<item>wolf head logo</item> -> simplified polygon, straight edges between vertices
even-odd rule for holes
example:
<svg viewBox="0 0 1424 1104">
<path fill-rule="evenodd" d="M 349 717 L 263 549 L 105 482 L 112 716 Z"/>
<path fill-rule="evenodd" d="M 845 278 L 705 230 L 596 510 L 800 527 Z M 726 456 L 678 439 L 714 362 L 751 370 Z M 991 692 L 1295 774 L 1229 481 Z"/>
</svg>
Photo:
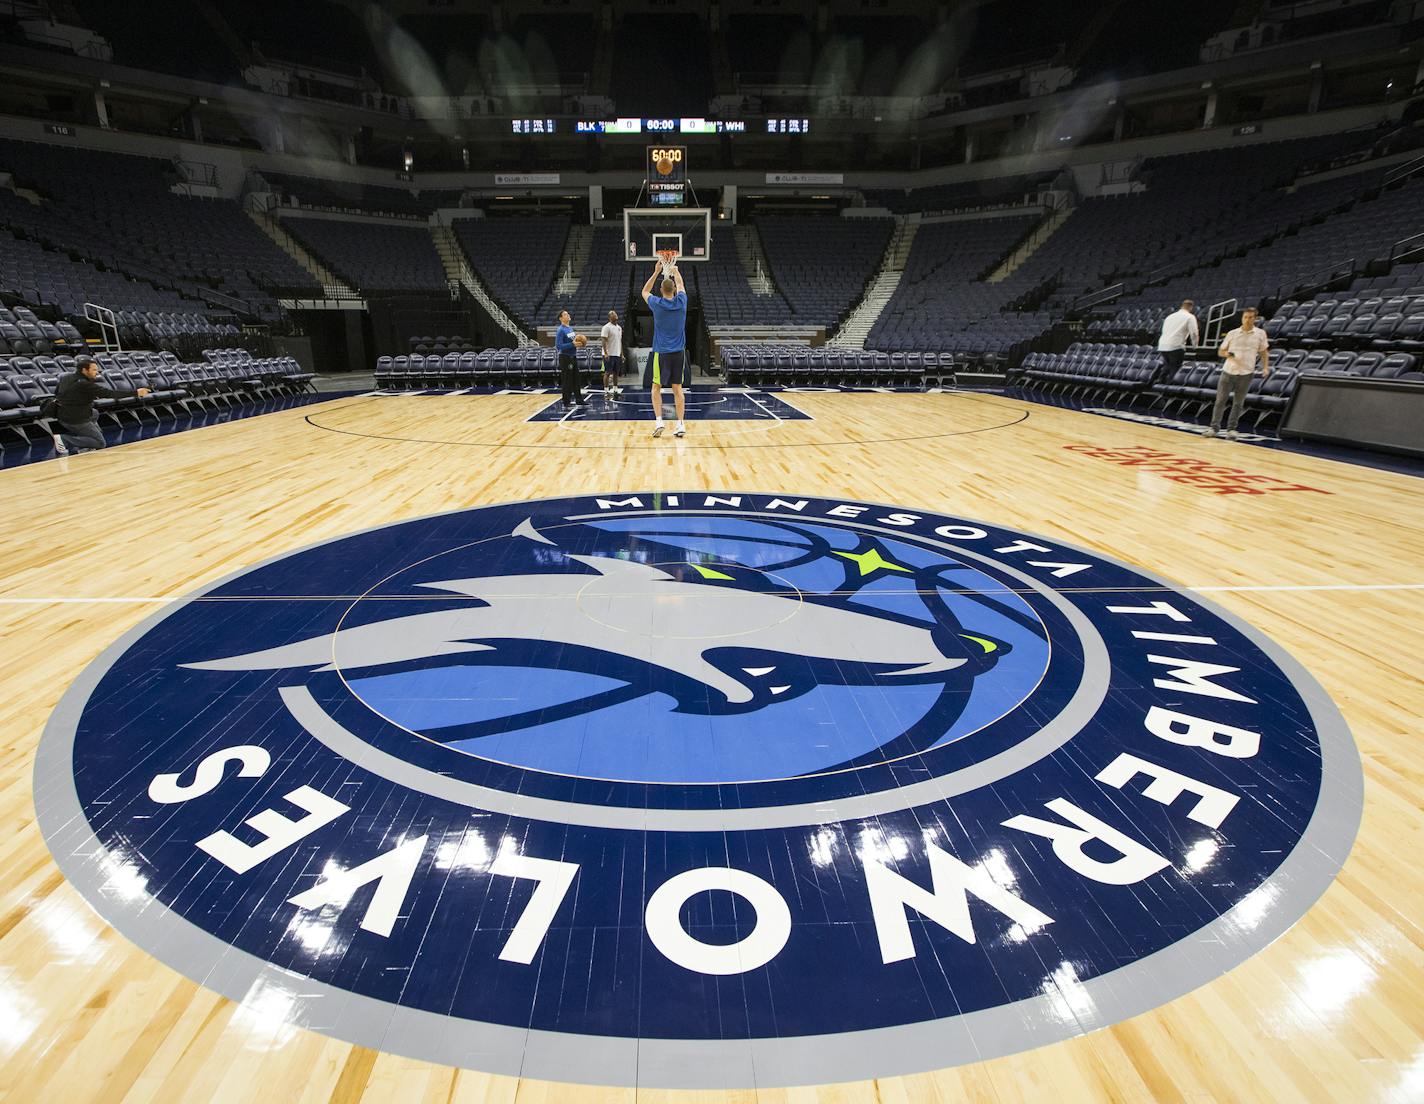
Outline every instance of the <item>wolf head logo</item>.
<svg viewBox="0 0 1424 1104">
<path fill-rule="evenodd" d="M 763 574 L 734 564 L 657 566 L 611 557 L 565 553 L 562 558 L 577 571 L 438 580 L 419 584 L 426 589 L 469 598 L 470 604 L 345 628 L 267 649 L 184 665 L 206 671 L 300 670 L 371 675 L 435 665 L 508 664 L 510 655 L 545 656 L 559 668 L 616 673 L 627 680 L 630 694 L 657 691 L 675 696 L 679 713 L 740 714 L 799 697 L 820 685 L 966 683 L 995 664 L 1010 645 L 981 633 L 964 631 L 941 601 L 933 624 L 893 616 L 831 596 L 809 595 L 785 588 L 767 589 Z M 552 546 L 527 520 L 512 535 Z"/>
</svg>

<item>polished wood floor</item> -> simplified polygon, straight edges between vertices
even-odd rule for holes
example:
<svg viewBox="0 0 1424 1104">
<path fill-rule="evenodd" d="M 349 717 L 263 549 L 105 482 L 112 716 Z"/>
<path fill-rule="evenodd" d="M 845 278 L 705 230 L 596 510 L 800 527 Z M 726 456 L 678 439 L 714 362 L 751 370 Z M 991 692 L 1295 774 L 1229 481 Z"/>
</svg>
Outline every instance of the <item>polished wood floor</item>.
<svg viewBox="0 0 1424 1104">
<path fill-rule="evenodd" d="M 4 1101 L 481 1101 L 722 1099 L 721 1095 L 575 1088 L 443 1068 L 351 1046 L 256 1014 L 181 977 L 109 930 L 59 875 L 35 826 L 29 775 L 39 733 L 63 689 L 100 650 L 166 600 L 263 558 L 361 528 L 464 506 L 585 491 L 702 488 L 844 496 L 991 520 L 1097 549 L 1202 591 L 1282 644 L 1326 687 L 1349 721 L 1364 761 L 1366 809 L 1357 844 L 1338 880 L 1300 924 L 1240 968 L 1160 1009 L 1086 1036 L 982 1064 L 880 1082 L 734 1094 L 741 1101 L 1424 1101 L 1424 628 L 1424 484 L 1418 478 L 984 395 L 788 395 L 815 420 L 772 424 L 695 422 L 686 441 L 651 440 L 643 423 L 526 423 L 547 397 L 354 397 L 0 473 L 4 526 L 0 542 L 0 729 L 4 739 L 0 818 L 0 1096 Z M 1069 445 L 1156 449 L 1315 489 L 1234 495 L 1069 449 Z"/>
</svg>

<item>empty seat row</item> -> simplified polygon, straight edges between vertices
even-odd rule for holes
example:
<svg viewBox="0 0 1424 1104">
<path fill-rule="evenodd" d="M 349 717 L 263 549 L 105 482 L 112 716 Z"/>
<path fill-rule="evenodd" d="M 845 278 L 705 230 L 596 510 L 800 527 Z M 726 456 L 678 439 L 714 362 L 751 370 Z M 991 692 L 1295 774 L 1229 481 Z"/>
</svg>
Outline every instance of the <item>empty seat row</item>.
<svg viewBox="0 0 1424 1104">
<path fill-rule="evenodd" d="M 96 417 L 120 423 L 183 413 L 191 402 L 200 407 L 228 407 L 273 395 L 288 394 L 310 384 L 311 377 L 291 357 L 255 358 L 242 349 L 243 357 L 231 356 L 236 350 L 217 350 L 221 362 L 183 364 L 170 352 L 136 352 L 100 353 L 95 357 L 101 368 L 100 382 L 116 390 L 147 388 L 152 393 L 95 400 Z M 24 438 L 41 430 L 40 404 L 53 394 L 60 378 L 77 370 L 75 356 L 33 356 L 0 356 L 0 428 L 15 430 Z"/>
<path fill-rule="evenodd" d="M 84 339 L 73 325 L 66 321 L 56 323 L 38 318 L 30 309 L 21 306 L 13 308 L 0 307 L 0 355 L 11 353 L 48 355 L 57 351 L 65 351 L 83 347 Z"/>
<path fill-rule="evenodd" d="M 1094 400 L 1120 400 L 1137 395 L 1151 400 L 1152 405 L 1185 411 L 1204 408 L 1214 402 L 1221 371 L 1221 361 L 1188 360 L 1164 378 L 1160 358 L 1150 346 L 1119 346 L 1077 343 L 1061 354 L 1034 353 L 1025 358 L 1020 372 L 1025 386 L 1054 394 L 1075 395 Z M 1270 376 L 1257 372 L 1252 378 L 1246 406 L 1261 418 L 1284 409 L 1301 375 L 1343 375 L 1379 379 L 1424 379 L 1419 360 L 1413 353 L 1403 352 L 1292 349 L 1272 355 Z"/>
<path fill-rule="evenodd" d="M 558 382 L 558 355 L 552 347 L 529 346 L 515 349 L 502 348 L 471 352 L 424 356 L 418 354 L 379 357 L 375 369 L 375 380 L 378 386 L 388 389 L 491 386 L 550 386 Z M 587 346 L 576 353 L 581 373 L 591 375 L 601 372 L 601 358 L 594 346 Z"/>
<path fill-rule="evenodd" d="M 923 386 L 927 378 L 941 379 L 953 376 L 953 354 L 928 352 L 885 352 L 825 346 L 814 347 L 791 345 L 729 345 L 722 346 L 720 354 L 725 377 L 729 384 L 791 386 Z"/>
<path fill-rule="evenodd" d="M 1142 392 L 1152 385 L 1161 367 L 1161 356 L 1150 345 L 1125 345 L 1074 343 L 1063 354 L 1031 353 L 1025 357 L 1021 367 L 1022 377 L 1031 384 L 1049 387 L 1063 386 L 1092 389 L 1107 393 Z"/>
<path fill-rule="evenodd" d="M 1279 345 L 1309 348 L 1324 346 L 1330 347 L 1395 349 L 1403 351 L 1424 349 L 1424 297 L 1394 296 L 1339 300 L 1333 299 L 1283 303 L 1265 325 L 1268 334 Z"/>
</svg>

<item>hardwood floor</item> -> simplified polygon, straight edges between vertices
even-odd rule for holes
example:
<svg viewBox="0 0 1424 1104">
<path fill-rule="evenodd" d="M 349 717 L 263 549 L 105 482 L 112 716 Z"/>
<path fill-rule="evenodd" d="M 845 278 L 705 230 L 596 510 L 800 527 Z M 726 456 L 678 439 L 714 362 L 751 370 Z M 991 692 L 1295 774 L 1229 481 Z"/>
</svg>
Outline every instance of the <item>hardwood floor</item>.
<svg viewBox="0 0 1424 1104">
<path fill-rule="evenodd" d="M 644 422 L 528 423 L 549 396 L 357 396 L 0 473 L 5 515 L 0 595 L 2 775 L 0 817 L 0 1099 L 7 1101 L 788 1101 L 1424 1101 L 1424 750 L 1424 496 L 1419 478 L 980 394 L 801 394 L 782 395 L 812 419 L 792 422 L 692 421 L 688 438 L 651 440 Z M 1143 1014 L 1034 1049 L 922 1074 L 828 1085 L 707 1091 L 586 1087 L 439 1066 L 355 1045 L 291 1023 L 261 998 L 238 1004 L 185 977 L 116 933 L 58 871 L 36 823 L 31 774 L 42 729 L 68 685 L 113 641 L 171 601 L 252 564 L 359 530 L 481 505 L 557 496 L 688 490 L 779 494 L 882 503 L 1006 526 L 1126 562 L 1202 595 L 1282 646 L 1323 686 L 1348 721 L 1364 767 L 1364 813 L 1355 845 L 1333 885 L 1287 933 L 1228 973 Z"/>
</svg>

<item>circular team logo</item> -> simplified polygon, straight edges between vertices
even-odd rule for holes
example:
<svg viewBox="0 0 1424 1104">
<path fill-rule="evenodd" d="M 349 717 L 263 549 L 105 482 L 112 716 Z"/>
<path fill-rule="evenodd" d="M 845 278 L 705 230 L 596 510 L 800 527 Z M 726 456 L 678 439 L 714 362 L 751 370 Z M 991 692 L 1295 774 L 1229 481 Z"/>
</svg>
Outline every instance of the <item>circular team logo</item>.
<svg viewBox="0 0 1424 1104">
<path fill-rule="evenodd" d="M 1324 692 L 1282 650 L 1218 608 L 1128 566 L 1046 538 L 918 510 L 796 496 L 696 493 L 593 496 L 486 507 L 395 524 L 321 544 L 248 569 L 159 613 L 102 654 L 67 693 L 41 741 L 34 787 L 41 827 L 60 867 L 106 918 L 137 944 L 201 983 L 293 1022 L 374 1048 L 491 1072 L 586 1083 L 695 1089 L 804 1084 L 897 1075 L 993 1057 L 1103 1026 L 1164 1003 L 1233 967 L 1298 920 L 1340 869 L 1359 825 L 1362 774 L 1350 734 Z"/>
</svg>

